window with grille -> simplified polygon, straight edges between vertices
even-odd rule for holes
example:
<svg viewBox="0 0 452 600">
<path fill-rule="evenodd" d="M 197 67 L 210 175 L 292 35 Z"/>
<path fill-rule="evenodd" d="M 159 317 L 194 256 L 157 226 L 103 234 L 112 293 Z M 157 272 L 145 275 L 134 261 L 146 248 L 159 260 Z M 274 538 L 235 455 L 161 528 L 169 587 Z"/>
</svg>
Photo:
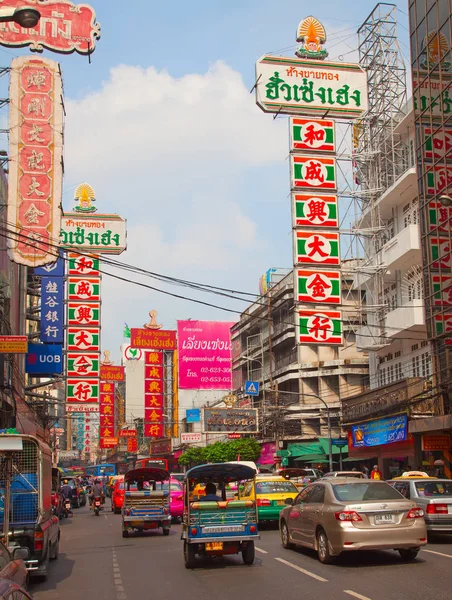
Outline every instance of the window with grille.
<svg viewBox="0 0 452 600">
<path fill-rule="evenodd" d="M 412 357 L 412 365 L 413 377 L 420 377 L 421 375 L 421 357 L 419 356 L 414 356 L 416 357 Z"/>
<path fill-rule="evenodd" d="M 408 227 L 410 225 L 415 225 L 419 223 L 418 203 L 416 199 L 404 206 L 402 210 L 402 213 L 404 228 Z"/>
</svg>

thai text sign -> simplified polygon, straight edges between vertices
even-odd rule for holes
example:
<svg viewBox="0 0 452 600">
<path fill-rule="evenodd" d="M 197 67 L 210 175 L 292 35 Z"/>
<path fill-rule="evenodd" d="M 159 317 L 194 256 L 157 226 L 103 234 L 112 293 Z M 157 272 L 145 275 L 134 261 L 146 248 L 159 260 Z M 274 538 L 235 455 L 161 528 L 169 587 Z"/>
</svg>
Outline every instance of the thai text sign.
<svg viewBox="0 0 452 600">
<path fill-rule="evenodd" d="M 123 429 L 118 432 L 120 437 L 124 438 L 137 437 L 137 430 L 133 429 Z"/>
<path fill-rule="evenodd" d="M 185 444 L 192 443 L 198 443 L 202 441 L 202 434 L 200 433 L 181 433 L 181 443 Z"/>
<path fill-rule="evenodd" d="M 28 340 L 27 336 L 16 336 L 0 335 L 0 353 L 17 353 L 26 354 L 28 350 Z"/>
<path fill-rule="evenodd" d="M 44 0 L 37 2 L 33 0 L 7 0 L 7 6 L 12 8 L 23 7 L 31 7 L 39 10 L 41 17 L 37 25 L 32 28 L 24 28 L 13 22 L 0 23 L 0 44 L 7 47 L 19 47 L 30 46 L 30 50 L 40 52 L 45 48 L 60 53 L 71 53 L 75 51 L 81 54 L 89 54 L 94 51 L 96 42 L 100 37 L 100 24 L 96 22 L 96 17 L 93 7 L 83 4 L 75 5 L 67 0 Z"/>
<path fill-rule="evenodd" d="M 79 412 L 88 413 L 98 413 L 99 411 L 99 405 L 97 404 L 67 404 L 65 408 L 66 412 L 69 413 L 75 413 Z"/>
<path fill-rule="evenodd" d="M 292 193 L 292 205 L 294 226 L 310 227 L 335 228 L 339 227 L 338 218 L 338 204 L 336 195 L 325 195 L 296 193 Z"/>
<path fill-rule="evenodd" d="M 102 214 L 98 213 L 81 215 L 78 213 L 65 213 L 61 221 L 60 242 L 62 247 L 75 249 L 79 248 L 85 252 L 120 255 L 126 248 L 127 243 L 126 236 L 126 221 L 116 214 Z"/>
<path fill-rule="evenodd" d="M 286 57 L 264 56 L 256 64 L 256 103 L 265 112 L 275 112 L 279 114 L 291 114 L 311 116 L 324 116 L 327 111 L 330 118 L 349 118 L 358 117 L 368 109 L 367 90 L 367 74 L 356 64 L 323 62 Z"/>
<path fill-rule="evenodd" d="M 436 435 L 422 435 L 422 451 L 449 451 L 451 448 L 451 439 L 449 435 L 443 434 Z"/>
<path fill-rule="evenodd" d="M 32 267 L 56 261 L 53 246 L 57 241 L 61 222 L 60 209 L 62 193 L 63 109 L 61 75 L 58 63 L 47 59 L 20 57 L 12 60 L 10 72 L 10 124 L 8 204 L 7 221 L 16 233 L 7 242 L 11 261 Z"/>
<path fill-rule="evenodd" d="M 178 321 L 178 331 L 179 351 L 178 355 L 179 389 L 215 389 L 230 390 L 232 386 L 232 349 L 230 329 L 234 323 L 230 322 L 192 321 Z"/>
<path fill-rule="evenodd" d="M 342 319 L 340 311 L 319 311 L 307 309 L 301 309 L 299 312 L 299 343 L 323 345 L 337 345 L 342 344 Z"/>
<path fill-rule="evenodd" d="M 100 365 L 100 378 L 104 381 L 125 381 L 125 368 L 120 366 L 106 365 Z"/>
<path fill-rule="evenodd" d="M 176 335 L 176 331 L 168 330 L 158 330 L 131 328 L 131 346 L 135 348 L 143 348 L 159 350 L 174 350 L 177 348 Z"/>
<path fill-rule="evenodd" d="M 377 446 L 407 440 L 407 415 L 399 415 L 399 416 L 386 418 L 367 422 L 357 425 L 352 425 L 352 431 L 353 447 Z"/>
<path fill-rule="evenodd" d="M 211 408 L 202 409 L 203 417 L 203 431 L 207 433 L 226 433 L 230 432 L 243 433 L 258 433 L 258 428 L 257 409 L 235 409 L 221 408 L 217 409 Z"/>
<path fill-rule="evenodd" d="M 290 159 L 291 163 L 291 185 L 292 189 L 298 189 L 303 188 L 335 191 L 337 187 L 336 174 L 337 168 L 335 158 L 306 156 L 296 155 L 291 155 Z"/>
<path fill-rule="evenodd" d="M 56 343 L 63 343 L 64 339 L 64 281 L 63 277 L 55 277 L 41 277 L 41 307 L 40 330 L 40 340 L 43 342 Z"/>
<path fill-rule="evenodd" d="M 319 232 L 302 230 L 304 231 L 294 231 L 295 241 L 295 264 L 320 264 L 332 266 L 340 266 L 339 232 Z"/>
<path fill-rule="evenodd" d="M 304 303 L 317 303 L 340 304 L 341 300 L 341 277 L 340 271 L 321 271 L 297 270 L 297 301 Z"/>
<path fill-rule="evenodd" d="M 335 153 L 335 132 L 334 121 L 328 120 L 313 120 L 302 118 L 290 118 L 289 122 L 290 132 L 290 150 L 295 152 L 300 151 L 316 151 L 324 153 L 331 152 Z"/>
</svg>

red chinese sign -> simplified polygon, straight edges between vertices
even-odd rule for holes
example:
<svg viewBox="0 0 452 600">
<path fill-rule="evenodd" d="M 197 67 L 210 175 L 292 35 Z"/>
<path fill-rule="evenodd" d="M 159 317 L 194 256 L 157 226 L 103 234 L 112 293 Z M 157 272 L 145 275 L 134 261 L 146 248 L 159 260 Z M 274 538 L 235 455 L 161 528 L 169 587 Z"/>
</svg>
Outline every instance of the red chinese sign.
<svg viewBox="0 0 452 600">
<path fill-rule="evenodd" d="M 137 437 L 137 430 L 135 429 L 124 429 L 119 431 L 119 437 L 126 438 L 130 438 Z"/>
<path fill-rule="evenodd" d="M 89 54 L 93 52 L 97 41 L 100 37 L 100 24 L 96 22 L 96 16 L 94 10 L 91 6 L 84 4 L 75 5 L 67 0 L 42 0 L 38 2 L 34 0 L 7 0 L 8 8 L 27 7 L 38 9 L 41 17 L 37 25 L 33 28 L 23 28 L 14 22 L 0 23 L 0 44 L 7 47 L 19 47 L 30 46 L 30 50 L 40 52 L 43 48 L 60 53 L 71 53 L 75 51 L 80 54 Z"/>
<path fill-rule="evenodd" d="M 133 453 L 138 451 L 138 438 L 136 437 L 132 437 L 127 439 L 127 451 Z"/>
<path fill-rule="evenodd" d="M 164 382 L 163 351 L 145 352 L 145 368 L 144 391 L 144 437 L 162 437 L 164 434 Z"/>
<path fill-rule="evenodd" d="M 337 345 L 342 344 L 342 319 L 340 311 L 319 311 L 307 309 L 303 309 L 299 311 L 299 343 L 321 345 Z"/>
<path fill-rule="evenodd" d="M 174 350 L 177 348 L 176 335 L 176 331 L 168 330 L 156 330 L 131 328 L 131 347 L 138 348 L 161 350 Z"/>
<path fill-rule="evenodd" d="M 99 434 L 99 444 L 100 448 L 108 448 L 115 447 L 118 442 L 115 436 L 115 387 L 113 383 L 101 381 L 100 386 L 99 407 L 100 411 Z"/>
<path fill-rule="evenodd" d="M 14 262 L 32 267 L 55 262 L 55 252 L 53 245 L 59 237 L 61 223 L 62 171 L 63 125 L 62 82 L 58 63 L 49 59 L 20 57 L 11 62 L 10 96 L 8 213 L 7 221 L 17 234 L 8 239 L 9 255 Z"/>
<path fill-rule="evenodd" d="M 125 381 L 125 368 L 120 366 L 106 365 L 100 365 L 100 376 L 103 381 Z"/>
<path fill-rule="evenodd" d="M 315 120 L 307 118 L 303 118 L 291 117 L 289 126 L 290 130 L 290 151 L 297 151 L 335 152 L 335 132 L 334 121 L 321 119 Z"/>
</svg>

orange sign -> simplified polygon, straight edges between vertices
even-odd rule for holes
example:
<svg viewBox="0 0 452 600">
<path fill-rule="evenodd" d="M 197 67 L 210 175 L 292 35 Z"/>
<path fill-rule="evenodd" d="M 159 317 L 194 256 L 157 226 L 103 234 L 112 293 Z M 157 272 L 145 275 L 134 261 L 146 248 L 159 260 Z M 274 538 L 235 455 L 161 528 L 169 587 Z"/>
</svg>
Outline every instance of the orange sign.
<svg viewBox="0 0 452 600">
<path fill-rule="evenodd" d="M 176 331 L 168 330 L 158 330 L 131 328 L 131 346 L 134 348 L 157 349 L 162 350 L 176 350 L 177 346 L 176 337 Z"/>
<path fill-rule="evenodd" d="M 101 363 L 100 370 L 100 379 L 104 381 L 125 381 L 125 368 L 120 366 L 102 365 Z"/>
<path fill-rule="evenodd" d="M 26 354 L 28 350 L 28 340 L 27 336 L 14 336 L 0 335 L 0 353 L 21 353 Z"/>
<path fill-rule="evenodd" d="M 451 449 L 451 440 L 449 435 L 445 434 L 441 434 L 437 435 L 422 435 L 422 451 L 436 451 L 440 450 L 442 451 Z"/>
</svg>

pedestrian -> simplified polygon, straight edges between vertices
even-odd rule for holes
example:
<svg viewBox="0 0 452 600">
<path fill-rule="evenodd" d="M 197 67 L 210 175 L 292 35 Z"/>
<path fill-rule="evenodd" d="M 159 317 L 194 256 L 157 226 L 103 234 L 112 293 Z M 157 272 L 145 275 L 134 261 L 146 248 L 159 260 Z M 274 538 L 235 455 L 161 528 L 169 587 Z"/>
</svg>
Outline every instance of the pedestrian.
<svg viewBox="0 0 452 600">
<path fill-rule="evenodd" d="M 378 467 L 378 465 L 374 465 L 373 469 L 370 475 L 370 478 L 376 480 L 381 480 L 383 479 L 382 474 Z"/>
<path fill-rule="evenodd" d="M 365 478 L 369 478 L 369 470 L 367 466 L 365 464 L 362 468 L 362 472 Z"/>
</svg>

